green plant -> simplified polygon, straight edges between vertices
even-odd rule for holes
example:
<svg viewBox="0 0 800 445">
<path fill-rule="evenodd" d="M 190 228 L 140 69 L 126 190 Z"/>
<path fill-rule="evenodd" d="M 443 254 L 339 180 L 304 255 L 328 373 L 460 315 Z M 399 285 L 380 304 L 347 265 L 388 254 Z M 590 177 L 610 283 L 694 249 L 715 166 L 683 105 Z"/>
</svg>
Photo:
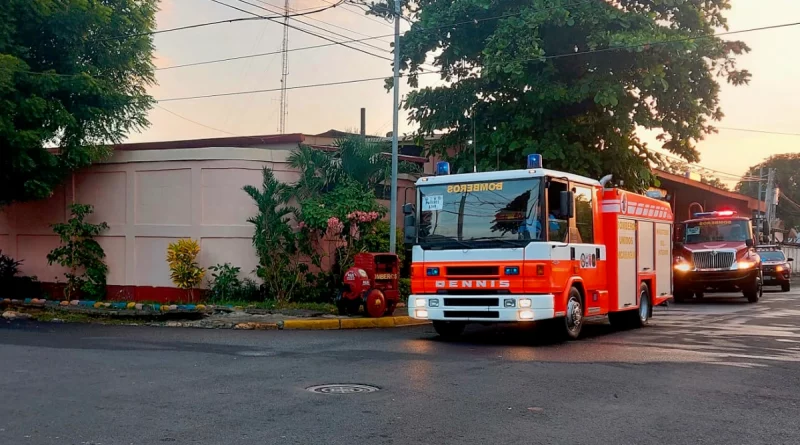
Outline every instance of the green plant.
<svg viewBox="0 0 800 445">
<path fill-rule="evenodd" d="M 197 258 L 200 252 L 200 247 L 197 241 L 190 239 L 181 239 L 176 242 L 169 244 L 167 251 L 167 261 L 170 268 L 172 281 L 178 288 L 187 290 L 191 294 L 192 289 L 196 288 L 202 281 L 205 274 L 205 270 L 197 264 Z"/>
<path fill-rule="evenodd" d="M 252 242 L 259 260 L 256 270 L 257 276 L 262 279 L 265 289 L 269 296 L 279 301 L 290 301 L 302 286 L 309 266 L 303 262 L 303 258 L 313 254 L 303 232 L 297 232 L 290 226 L 290 221 L 297 211 L 288 204 L 290 188 L 277 180 L 271 170 L 264 168 L 262 172 L 262 184 L 260 189 L 249 185 L 242 188 L 253 200 L 257 208 L 257 214 L 247 220 L 255 227 Z"/>
<path fill-rule="evenodd" d="M 263 300 L 263 296 L 261 292 L 260 285 L 250 278 L 239 279 L 239 274 L 241 269 L 228 263 L 224 263 L 209 267 L 212 277 L 209 283 L 209 291 L 206 298 L 210 301 L 258 301 Z"/>
<path fill-rule="evenodd" d="M 106 279 L 108 268 L 104 261 L 105 254 L 101 246 L 94 238 L 109 228 L 105 222 L 95 225 L 84 220 L 93 213 L 93 206 L 75 203 L 70 206 L 70 219 L 65 223 L 56 224 L 52 226 L 55 233 L 59 236 L 61 245 L 50 252 L 46 257 L 50 265 L 56 263 L 69 270 L 64 274 L 67 280 L 64 292 L 66 298 L 71 299 L 73 295 L 80 294 L 96 299 L 102 299 L 106 292 Z"/>
<path fill-rule="evenodd" d="M 20 297 L 27 298 L 35 298 L 42 295 L 41 285 L 35 277 L 20 276 L 20 266 L 24 263 L 4 254 L 0 251 L 0 297 L 5 298 L 16 298 Z"/>
<path fill-rule="evenodd" d="M 400 296 L 401 301 L 407 302 L 408 298 L 411 293 L 411 280 L 408 278 L 400 278 L 398 285 Z"/>
</svg>

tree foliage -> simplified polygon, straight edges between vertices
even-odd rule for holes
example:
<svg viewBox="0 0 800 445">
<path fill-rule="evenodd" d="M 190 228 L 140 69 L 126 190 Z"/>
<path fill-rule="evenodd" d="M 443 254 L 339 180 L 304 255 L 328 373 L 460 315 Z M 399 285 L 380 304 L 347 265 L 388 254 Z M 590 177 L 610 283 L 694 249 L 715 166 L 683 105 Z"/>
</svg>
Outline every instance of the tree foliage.
<svg viewBox="0 0 800 445">
<path fill-rule="evenodd" d="M 146 94 L 146 87 L 154 83 L 152 56 L 152 37 L 144 34 L 155 29 L 156 0 L 3 0 L 0 10 L 0 161 L 0 206 L 14 202 L 48 197 L 69 172 L 88 165 L 109 153 L 105 145 L 120 142 L 128 132 L 147 125 L 146 115 L 153 99 Z"/>
<path fill-rule="evenodd" d="M 730 0 L 587 0 L 420 0 L 404 3 L 404 13 L 413 23 L 400 42 L 401 69 L 412 87 L 418 87 L 419 76 L 430 70 L 424 64 L 434 64 L 446 85 L 412 90 L 403 101 L 411 123 L 419 125 L 419 136 L 444 133 L 431 149 L 434 154 L 446 155 L 472 137 L 474 121 L 480 170 L 494 169 L 498 158 L 502 168 L 519 168 L 529 153 L 541 153 L 549 167 L 597 177 L 611 172 L 628 187 L 641 190 L 653 181 L 649 166 L 657 159 L 637 134 L 637 128 L 661 129 L 658 137 L 664 149 L 692 163 L 699 159 L 695 144 L 714 129 L 710 122 L 723 117 L 718 98 L 720 78 L 734 85 L 748 84 L 750 73 L 736 68 L 735 56 L 750 50 L 744 43 L 710 36 L 718 28 L 728 28 L 723 12 L 730 8 Z M 383 16 L 393 9 L 393 0 L 373 5 L 372 12 Z M 472 165 L 472 149 L 455 156 L 456 163 Z"/>
<path fill-rule="evenodd" d="M 772 156 L 760 163 L 749 168 L 745 177 L 758 177 L 763 166 L 765 178 L 769 168 L 775 168 L 775 184 L 780 190 L 781 197 L 778 202 L 777 211 L 777 217 L 784 221 L 784 228 L 800 227 L 800 153 L 789 153 Z M 737 191 L 752 197 L 758 197 L 758 182 L 752 181 L 740 181 L 736 187 Z"/>
<path fill-rule="evenodd" d="M 67 222 L 52 225 L 53 231 L 59 236 L 60 246 L 52 250 L 46 257 L 50 265 L 56 263 L 67 269 L 64 276 L 68 279 L 64 292 L 65 298 L 70 299 L 76 295 L 83 295 L 91 298 L 102 299 L 106 293 L 106 279 L 108 272 L 104 250 L 94 238 L 110 227 L 104 222 L 97 224 L 87 222 L 86 218 L 93 213 L 93 206 L 75 203 L 71 205 L 70 210 L 71 216 Z"/>
</svg>

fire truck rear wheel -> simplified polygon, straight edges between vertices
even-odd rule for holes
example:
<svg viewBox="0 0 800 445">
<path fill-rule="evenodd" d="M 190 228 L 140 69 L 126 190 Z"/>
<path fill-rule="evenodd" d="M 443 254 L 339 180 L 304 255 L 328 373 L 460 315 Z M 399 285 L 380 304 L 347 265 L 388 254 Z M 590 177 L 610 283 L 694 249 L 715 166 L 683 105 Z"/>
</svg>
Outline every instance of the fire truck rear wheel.
<svg viewBox="0 0 800 445">
<path fill-rule="evenodd" d="M 465 328 L 466 324 L 462 322 L 452 322 L 436 320 L 432 323 L 435 330 L 439 336 L 446 340 L 454 339 L 460 336 L 463 332 Z"/>
<path fill-rule="evenodd" d="M 784 284 L 782 285 L 781 286 L 781 291 L 784 292 L 789 292 L 791 289 L 790 284 Z"/>
</svg>

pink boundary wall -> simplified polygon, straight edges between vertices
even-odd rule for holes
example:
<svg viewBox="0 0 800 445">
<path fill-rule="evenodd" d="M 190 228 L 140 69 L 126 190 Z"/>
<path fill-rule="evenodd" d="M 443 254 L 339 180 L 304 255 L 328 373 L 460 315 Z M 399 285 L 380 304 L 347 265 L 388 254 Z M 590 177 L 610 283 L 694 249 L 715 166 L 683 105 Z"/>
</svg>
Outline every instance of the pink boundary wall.
<svg viewBox="0 0 800 445">
<path fill-rule="evenodd" d="M 111 160 L 75 174 L 47 200 L 14 205 L 0 211 L 0 248 L 4 254 L 23 261 L 22 272 L 48 283 L 63 281 L 63 269 L 47 265 L 46 256 L 59 242 L 49 225 L 65 221 L 70 203 L 77 202 L 94 205 L 95 211 L 91 222 L 107 222 L 111 228 L 98 239 L 107 254 L 109 299 L 162 301 L 180 299 L 185 294 L 172 286 L 165 258 L 167 245 L 177 239 L 190 237 L 200 241 L 201 247 L 200 263 L 203 267 L 229 262 L 242 268 L 243 275 L 250 275 L 257 262 L 251 243 L 252 229 L 246 220 L 256 211 L 252 201 L 242 190 L 243 185 L 261 185 L 261 167 L 270 167 L 280 181 L 291 183 L 299 176 L 285 161 L 297 143 L 272 144 L 267 148 L 217 147 L 116 151 Z M 404 177 L 399 181 L 398 225 L 402 228 L 404 189 L 413 188 L 413 178 Z"/>
</svg>

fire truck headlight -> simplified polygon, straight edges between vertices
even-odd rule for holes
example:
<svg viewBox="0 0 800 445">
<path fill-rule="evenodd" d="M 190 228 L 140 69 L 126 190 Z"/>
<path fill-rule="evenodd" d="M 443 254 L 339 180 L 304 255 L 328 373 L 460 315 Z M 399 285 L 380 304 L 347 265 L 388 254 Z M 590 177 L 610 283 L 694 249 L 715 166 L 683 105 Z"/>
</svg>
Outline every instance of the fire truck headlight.
<svg viewBox="0 0 800 445">
<path fill-rule="evenodd" d="M 429 306 L 432 307 L 439 307 L 439 300 L 437 299 L 430 299 L 428 302 Z"/>
<path fill-rule="evenodd" d="M 504 307 L 507 308 L 511 308 L 515 307 L 515 300 L 513 299 L 504 299 Z"/>
<path fill-rule="evenodd" d="M 532 320 L 534 317 L 534 312 L 531 310 L 523 310 L 519 311 L 519 318 L 522 320 Z"/>
<path fill-rule="evenodd" d="M 784 269 L 784 267 L 780 265 L 776 266 L 775 270 L 779 272 L 783 271 Z"/>
<path fill-rule="evenodd" d="M 510 267 L 505 267 L 505 275 L 519 275 L 520 271 L 518 266 L 508 266 Z"/>
<path fill-rule="evenodd" d="M 531 299 L 527 298 L 523 298 L 519 300 L 519 304 L 520 308 L 529 308 L 532 306 L 532 302 Z"/>
<path fill-rule="evenodd" d="M 428 318 L 428 311 L 423 309 L 417 309 L 415 312 L 417 318 L 424 319 L 424 318 Z"/>
<path fill-rule="evenodd" d="M 687 263 L 683 262 L 675 265 L 674 268 L 677 271 L 682 272 L 686 272 L 690 270 L 691 270 L 691 265 Z"/>
<path fill-rule="evenodd" d="M 440 272 L 439 268 L 437 267 L 433 267 L 431 268 L 427 268 L 426 272 L 427 276 L 439 276 Z"/>
<path fill-rule="evenodd" d="M 414 306 L 417 307 L 425 307 L 426 305 L 426 300 L 423 298 L 418 298 L 414 300 Z"/>
</svg>

